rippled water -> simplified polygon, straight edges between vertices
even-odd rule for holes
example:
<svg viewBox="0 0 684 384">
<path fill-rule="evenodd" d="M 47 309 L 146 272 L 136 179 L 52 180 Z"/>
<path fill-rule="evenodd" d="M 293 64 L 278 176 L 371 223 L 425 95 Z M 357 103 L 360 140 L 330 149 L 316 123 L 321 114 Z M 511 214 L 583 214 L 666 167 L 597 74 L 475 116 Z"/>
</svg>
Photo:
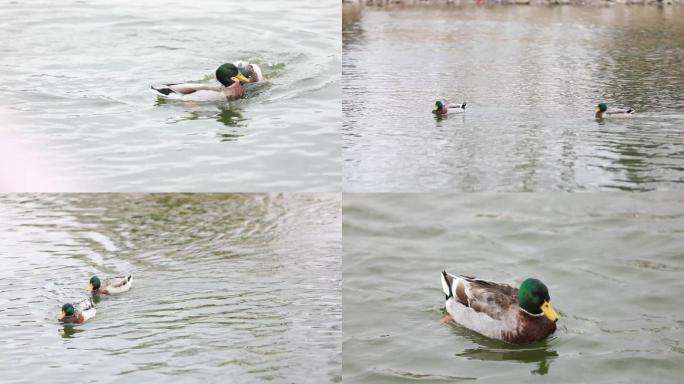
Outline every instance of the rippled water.
<svg viewBox="0 0 684 384">
<path fill-rule="evenodd" d="M 684 288 L 684 196 L 664 193 L 632 194 L 504 194 L 344 195 L 343 379 L 345 383 L 451 383 L 474 379 L 495 383 L 532 381 L 609 383 L 622 382 L 679 382 L 684 374 L 684 325 L 682 292 Z M 444 313 L 444 297 L 438 276 L 442 269 L 515 284 L 530 276 L 538 277 L 548 285 L 552 302 L 560 315 L 558 331 L 545 341 L 517 348 L 479 335 L 460 326 L 438 324 Z"/>
<path fill-rule="evenodd" d="M 349 12 L 343 28 L 343 137 L 344 190 L 352 191 L 423 191 L 430 190 L 495 191 L 602 190 L 683 190 L 684 177 L 684 28 L 682 7 L 506 7 L 391 8 L 383 11 L 368 7 L 360 15 Z M 592 117 L 597 103 L 602 100 L 615 107 L 634 107 L 639 114 L 628 120 L 598 122 Z M 468 101 L 466 114 L 437 119 L 430 113 L 436 99 L 442 97 L 455 102 Z"/>
<path fill-rule="evenodd" d="M 17 160 L 5 153 L 1 161 L 24 163 L 27 155 L 40 165 L 31 171 L 51 180 L 50 184 L 18 190 L 123 191 L 206 191 L 339 190 L 341 174 L 340 163 L 340 4 L 335 0 L 271 1 L 152 1 L 142 5 L 132 1 L 69 1 L 53 2 L 1 2 L 0 9 L 0 117 L 4 122 L 0 137 L 11 136 L 24 147 Z M 249 99 L 231 103 L 190 103 L 158 101 L 148 88 L 151 84 L 188 81 L 212 81 L 215 68 L 222 63 L 242 59 L 260 64 L 270 84 Z"/>
<path fill-rule="evenodd" d="M 97 194 L 93 195 L 24 195 L 0 197 L 0 332 L 0 369 L 3 383 L 40 382 L 216 382 L 339 382 L 341 373 L 341 290 L 340 195 L 178 195 Z M 61 326 L 56 319 L 62 303 L 84 297 L 90 275 L 113 276 L 132 272 L 134 279 L 131 291 L 96 301 L 97 315 L 83 325 Z"/>
</svg>

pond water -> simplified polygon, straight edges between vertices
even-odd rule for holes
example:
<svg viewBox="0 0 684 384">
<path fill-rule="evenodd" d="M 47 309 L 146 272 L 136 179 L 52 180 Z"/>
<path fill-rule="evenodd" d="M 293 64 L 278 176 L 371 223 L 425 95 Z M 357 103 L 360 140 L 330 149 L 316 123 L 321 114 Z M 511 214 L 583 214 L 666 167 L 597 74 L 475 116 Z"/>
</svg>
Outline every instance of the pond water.
<svg viewBox="0 0 684 384">
<path fill-rule="evenodd" d="M 410 194 L 348 195 L 343 201 L 343 310 L 343 379 L 345 383 L 451 383 L 472 380 L 495 383 L 566 382 L 614 383 L 619 382 L 679 382 L 684 375 L 684 304 L 681 293 L 684 289 L 684 196 L 672 193 L 618 194 Z M 443 270 L 516 285 L 528 277 L 538 277 L 548 286 L 552 302 L 560 314 L 557 333 L 541 342 L 515 347 L 480 335 L 456 324 L 439 324 L 445 312 L 439 273 Z"/>
<path fill-rule="evenodd" d="M 11 139 L 23 148 L 14 156 L 0 150 L 0 162 L 37 163 L 30 172 L 51 181 L 26 188 L 0 184 L 3 190 L 132 191 L 336 191 L 340 189 L 340 68 L 341 64 L 340 7 L 338 0 L 285 2 L 270 0 L 251 2 L 209 0 L 200 2 L 176 1 L 126 2 L 106 0 L 88 1 L 73 0 L 57 2 L 0 2 L 0 118 L 3 122 L 0 133 L 3 142 Z M 269 83 L 247 99 L 229 103 L 163 102 L 148 90 L 151 84 L 197 81 L 215 82 L 214 71 L 221 63 L 242 60 L 259 63 Z"/>
<path fill-rule="evenodd" d="M 0 197 L 0 330 L 0 368 L 3 383 L 47 382 L 143 382 L 148 383 L 227 382 L 339 382 L 341 378 L 341 225 L 340 196 L 332 194 L 215 195 L 207 194 L 187 195 L 94 194 L 88 195 L 21 195 Z M 130 291 L 96 300 L 97 316 L 82 325 L 62 325 L 56 320 L 62 303 L 84 299 L 90 275 L 113 276 L 132 273 L 134 282 Z"/>
<path fill-rule="evenodd" d="M 684 190 L 684 22 L 683 7 L 429 7 L 394 7 L 378 10 L 369 6 L 361 13 L 348 12 L 343 24 L 343 188 L 347 191 L 471 191 Z M 594 118 L 595 105 L 602 100 L 612 107 L 632 107 L 638 112 L 630 119 L 597 122 Z M 437 98 L 468 103 L 465 114 L 436 118 L 431 113 Z"/>
</svg>

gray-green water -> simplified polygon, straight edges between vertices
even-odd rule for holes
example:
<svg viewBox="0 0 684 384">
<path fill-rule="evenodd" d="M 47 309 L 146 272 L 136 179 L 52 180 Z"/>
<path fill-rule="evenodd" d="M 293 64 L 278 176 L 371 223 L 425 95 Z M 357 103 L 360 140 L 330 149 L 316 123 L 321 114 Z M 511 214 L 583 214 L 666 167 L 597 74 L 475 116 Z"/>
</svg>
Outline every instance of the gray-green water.
<svg viewBox="0 0 684 384">
<path fill-rule="evenodd" d="M 145 2 L 100 0 L 92 1 L 71 0 L 55 2 L 30 2 L 2 1 L 0 5 L 0 139 L 22 145 L 15 156 L 0 150 L 0 162 L 29 164 L 32 181 L 28 187 L 4 185 L 0 171 L 0 190 L 134 191 L 337 191 L 341 185 L 340 146 L 340 6 L 338 0 L 260 1 L 149 1 Z M 241 59 L 260 64 L 270 85 L 251 98 L 231 103 L 204 103 L 160 102 L 148 89 L 151 84 L 190 81 L 212 81 L 217 65 Z"/>
<path fill-rule="evenodd" d="M 21 195 L 0 197 L 0 370 L 3 383 L 48 382 L 180 382 L 283 382 L 339 382 L 341 373 L 341 216 L 339 195 L 310 194 L 236 195 L 182 195 L 96 194 L 92 195 Z M 61 326 L 56 319 L 63 302 L 85 296 L 89 277 L 93 274 L 108 276 L 133 273 L 134 279 L 131 291 L 96 301 L 97 315 L 83 325 Z"/>
<path fill-rule="evenodd" d="M 551 382 L 632 383 L 679 382 L 684 375 L 684 278 L 684 196 L 661 193 L 633 194 L 602 193 L 598 194 L 499 194 L 345 195 L 343 205 L 343 308 L 343 382 L 348 383 L 450 383 L 475 379 L 491 383 Z M 457 325 L 440 325 L 445 303 L 438 275 L 442 269 L 492 280 L 519 284 L 526 277 L 536 276 L 548 285 L 552 302 L 560 315 L 558 331 L 545 341 L 518 348 L 486 338 Z"/>
<path fill-rule="evenodd" d="M 684 10 L 680 7 L 468 7 L 391 8 L 383 11 L 367 6 L 356 21 L 353 13 L 343 21 L 343 183 L 345 191 L 432 191 L 449 190 L 472 191 L 626 190 L 683 190 L 684 174 Z M 613 107 L 634 107 L 638 113 L 630 120 L 596 122 L 593 116 L 597 102 L 604 101 Z M 437 119 L 430 113 L 437 98 L 469 102 L 465 115 Z"/>
</svg>

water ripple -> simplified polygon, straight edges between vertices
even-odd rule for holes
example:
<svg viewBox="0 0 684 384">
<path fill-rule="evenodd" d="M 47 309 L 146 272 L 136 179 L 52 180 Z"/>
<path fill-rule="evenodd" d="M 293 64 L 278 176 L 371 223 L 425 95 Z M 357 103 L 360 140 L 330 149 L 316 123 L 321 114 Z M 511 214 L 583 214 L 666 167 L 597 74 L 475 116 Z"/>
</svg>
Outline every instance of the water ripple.
<svg viewBox="0 0 684 384">
<path fill-rule="evenodd" d="M 350 191 L 432 191 L 445 190 L 477 191 L 680 190 L 684 181 L 683 162 L 684 88 L 684 29 L 681 23 L 682 9 L 663 11 L 656 9 L 572 7 L 559 12 L 557 8 L 535 7 L 504 7 L 488 8 L 463 6 L 443 8 L 366 9 L 356 21 L 346 23 L 343 32 L 343 145 L 344 189 Z M 633 119 L 596 122 L 592 115 L 599 99 L 615 107 L 634 107 L 638 113 Z M 438 97 L 469 104 L 465 115 L 436 118 L 429 113 Z"/>
<path fill-rule="evenodd" d="M 338 195 L 193 195 L 86 194 L 80 195 L 21 195 L 0 197 L 0 209 L 5 219 L 0 224 L 0 252 L 4 268 L 0 271 L 0 321 L 6 341 L 0 347 L 0 365 L 5 383 L 46 378 L 62 380 L 77 370 L 80 378 L 116 381 L 116 375 L 152 382 L 187 381 L 186 373 L 201 378 L 229 377 L 238 381 L 323 382 L 340 381 L 341 351 L 340 201 Z M 134 287 L 127 293 L 95 300 L 98 314 L 84 325 L 59 325 L 55 319 L 62 303 L 84 297 L 88 278 L 93 274 L 116 275 L 133 273 Z"/>
</svg>

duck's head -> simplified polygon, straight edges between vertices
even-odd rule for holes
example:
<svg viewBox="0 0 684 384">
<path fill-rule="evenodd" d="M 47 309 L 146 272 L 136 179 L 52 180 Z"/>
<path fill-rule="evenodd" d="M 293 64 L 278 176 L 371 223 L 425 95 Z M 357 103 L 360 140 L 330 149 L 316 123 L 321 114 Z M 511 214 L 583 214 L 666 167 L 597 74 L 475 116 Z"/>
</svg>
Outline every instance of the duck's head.
<svg viewBox="0 0 684 384">
<path fill-rule="evenodd" d="M 607 104 L 605 103 L 599 103 L 597 106 L 597 111 L 604 112 L 608 111 L 607 110 Z"/>
<path fill-rule="evenodd" d="M 94 276 L 89 280 L 88 291 L 92 291 L 101 287 L 101 283 L 100 279 L 96 276 Z"/>
<path fill-rule="evenodd" d="M 239 70 L 235 65 L 230 63 L 226 63 L 218 67 L 215 73 L 217 79 L 220 83 L 226 87 L 232 85 L 235 81 L 250 82 Z"/>
<path fill-rule="evenodd" d="M 554 322 L 558 320 L 558 315 L 551 305 L 550 302 L 550 298 L 547 287 L 538 279 L 528 278 L 520 285 L 518 293 L 518 303 L 520 307 L 529 313 L 534 315 L 543 314 L 550 320 Z"/>
<path fill-rule="evenodd" d="M 254 74 L 254 70 L 251 64 L 243 64 L 238 66 L 239 71 L 244 77 L 249 78 Z"/>
<path fill-rule="evenodd" d="M 435 105 L 436 109 L 442 109 L 444 108 L 444 104 L 441 100 L 437 100 L 439 101 L 436 101 Z"/>
<path fill-rule="evenodd" d="M 65 316 L 66 317 L 74 316 L 75 312 L 75 309 L 72 304 L 64 304 L 61 309 L 61 312 L 59 316 L 58 315 L 58 320 L 63 320 Z"/>
</svg>

